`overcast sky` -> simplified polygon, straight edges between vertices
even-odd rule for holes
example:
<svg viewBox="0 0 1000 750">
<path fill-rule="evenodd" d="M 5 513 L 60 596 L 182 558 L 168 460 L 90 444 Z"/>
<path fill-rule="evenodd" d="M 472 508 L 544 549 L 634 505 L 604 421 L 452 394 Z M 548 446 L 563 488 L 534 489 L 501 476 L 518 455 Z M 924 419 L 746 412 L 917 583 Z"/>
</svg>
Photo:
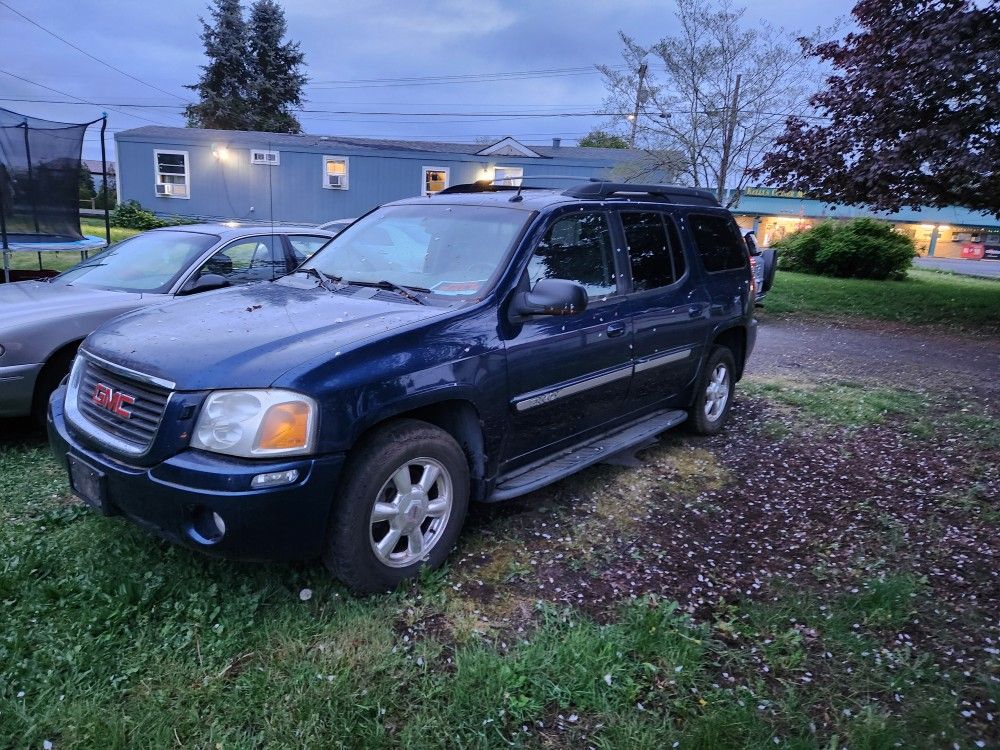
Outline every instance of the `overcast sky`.
<svg viewBox="0 0 1000 750">
<path fill-rule="evenodd" d="M 602 106 L 603 88 L 594 63 L 620 64 L 619 28 L 647 44 L 672 32 L 674 4 L 671 0 L 554 0 L 531 2 L 471 0 L 335 2 L 330 0 L 286 0 L 285 5 L 290 37 L 302 43 L 310 79 L 308 110 L 408 113 L 391 115 L 304 113 L 299 116 L 306 133 L 466 141 L 510 135 L 529 143 L 547 143 L 557 135 L 571 142 L 602 122 L 601 117 L 468 117 L 469 113 L 533 114 L 594 112 Z M 38 117 L 81 122 L 109 113 L 109 128 L 114 131 L 150 124 L 183 125 L 182 107 L 193 95 L 182 86 L 196 81 L 203 61 L 198 16 L 207 14 L 207 0 L 87 2 L 76 0 L 0 0 L 0 106 Z M 851 0 L 751 0 L 745 19 L 750 26 L 765 19 L 791 30 L 809 31 L 848 16 Z M 17 15 L 13 9 L 143 82 L 136 81 L 97 62 Z M 88 134 L 85 156 L 99 155 L 97 129 Z M 75 105 L 18 100 L 84 100 L 95 104 Z M 418 112 L 446 113 L 437 117 L 415 117 Z M 166 105 L 141 109 L 121 104 Z M 442 82 L 446 76 L 467 77 Z"/>
</svg>

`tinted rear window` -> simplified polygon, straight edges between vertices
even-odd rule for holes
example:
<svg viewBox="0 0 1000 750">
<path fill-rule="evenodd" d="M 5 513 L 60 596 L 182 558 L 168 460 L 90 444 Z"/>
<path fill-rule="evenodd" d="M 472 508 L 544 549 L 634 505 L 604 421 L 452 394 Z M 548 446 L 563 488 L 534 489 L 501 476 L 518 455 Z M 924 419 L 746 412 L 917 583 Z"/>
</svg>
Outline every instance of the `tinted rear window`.
<svg viewBox="0 0 1000 750">
<path fill-rule="evenodd" d="M 748 265 L 743 243 L 735 223 L 727 217 L 703 215 L 691 215 L 688 219 L 696 246 L 707 272 L 714 272 L 744 268 Z"/>
<path fill-rule="evenodd" d="M 682 250 L 671 220 L 657 212 L 623 212 L 621 216 L 632 270 L 633 287 L 637 291 L 652 289 L 669 285 L 683 276 L 685 268 Z"/>
</svg>

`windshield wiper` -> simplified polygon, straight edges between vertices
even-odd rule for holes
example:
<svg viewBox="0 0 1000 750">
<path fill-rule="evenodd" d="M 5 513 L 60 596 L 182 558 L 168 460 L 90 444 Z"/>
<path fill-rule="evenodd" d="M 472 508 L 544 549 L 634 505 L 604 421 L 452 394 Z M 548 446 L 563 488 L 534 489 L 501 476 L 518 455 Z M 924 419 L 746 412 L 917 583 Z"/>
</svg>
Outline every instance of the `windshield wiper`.
<svg viewBox="0 0 1000 750">
<path fill-rule="evenodd" d="M 309 267 L 296 269 L 293 273 L 303 273 L 312 275 L 318 278 L 322 287 L 333 292 L 338 284 L 342 282 L 342 277 L 329 276 L 315 267 Z"/>
<path fill-rule="evenodd" d="M 422 305 L 428 305 L 426 301 L 412 292 L 424 293 L 425 294 L 430 293 L 430 289 L 412 286 L 403 286 L 387 280 L 381 280 L 376 282 L 362 281 L 355 281 L 353 280 L 348 283 L 364 286 L 369 286 L 393 291 L 403 297 Z"/>
</svg>

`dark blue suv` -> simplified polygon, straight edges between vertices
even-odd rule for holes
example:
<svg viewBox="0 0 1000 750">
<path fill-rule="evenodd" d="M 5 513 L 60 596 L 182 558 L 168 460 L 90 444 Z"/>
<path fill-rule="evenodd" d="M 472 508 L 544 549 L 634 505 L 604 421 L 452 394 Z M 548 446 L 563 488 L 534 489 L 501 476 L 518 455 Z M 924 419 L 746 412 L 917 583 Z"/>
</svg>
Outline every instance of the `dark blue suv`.
<svg viewBox="0 0 1000 750">
<path fill-rule="evenodd" d="M 498 501 L 523 495 L 633 447 L 686 420 L 699 433 L 716 433 L 726 422 L 735 386 L 755 342 L 754 290 L 746 246 L 730 214 L 708 192 L 689 188 L 590 182 L 563 191 L 495 186 L 479 183 L 380 207 L 354 223 L 290 276 L 134 311 L 104 325 L 84 341 L 67 382 L 50 401 L 49 432 L 75 493 L 104 514 L 122 514 L 162 537 L 200 549 L 243 558 L 282 559 L 323 557 L 332 572 L 358 592 L 386 590 L 424 567 L 441 565 L 457 540 L 470 501 Z"/>
</svg>

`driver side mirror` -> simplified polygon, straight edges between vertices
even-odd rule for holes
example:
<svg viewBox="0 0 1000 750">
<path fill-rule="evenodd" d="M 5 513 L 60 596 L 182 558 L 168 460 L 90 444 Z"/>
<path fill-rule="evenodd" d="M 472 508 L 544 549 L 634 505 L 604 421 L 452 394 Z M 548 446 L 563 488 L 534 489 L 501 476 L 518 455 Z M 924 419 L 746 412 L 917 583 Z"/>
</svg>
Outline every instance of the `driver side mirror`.
<svg viewBox="0 0 1000 750">
<path fill-rule="evenodd" d="M 588 298 L 586 289 L 580 284 L 564 279 L 543 278 L 539 280 L 531 291 L 517 294 L 513 301 L 512 308 L 514 313 L 520 316 L 533 316 L 542 315 L 565 316 L 580 314 L 586 310 Z"/>
<path fill-rule="evenodd" d="M 227 287 L 231 284 L 223 275 L 209 273 L 201 276 L 187 283 L 178 293 L 180 295 L 188 295 Z"/>
</svg>

